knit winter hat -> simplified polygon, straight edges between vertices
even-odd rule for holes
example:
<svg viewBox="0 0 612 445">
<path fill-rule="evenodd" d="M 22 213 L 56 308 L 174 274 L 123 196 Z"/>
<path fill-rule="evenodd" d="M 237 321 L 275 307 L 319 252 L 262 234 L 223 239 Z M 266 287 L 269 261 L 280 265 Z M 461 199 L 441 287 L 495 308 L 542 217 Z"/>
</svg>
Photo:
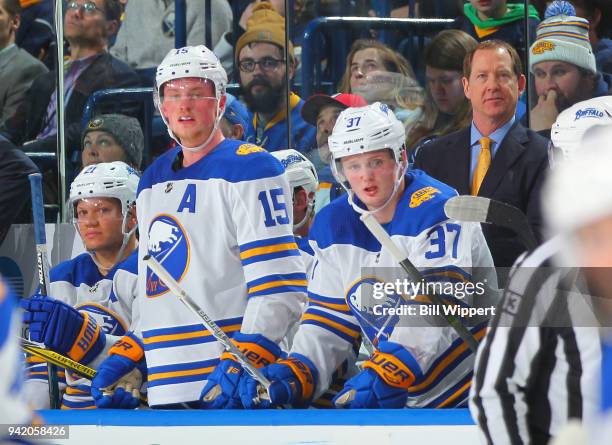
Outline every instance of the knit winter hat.
<svg viewBox="0 0 612 445">
<path fill-rule="evenodd" d="M 277 13 L 269 2 L 262 2 L 255 5 L 251 16 L 247 21 L 247 28 L 245 32 L 238 40 L 235 47 L 235 58 L 237 62 L 239 55 L 243 47 L 253 42 L 264 42 L 274 44 L 285 50 L 285 21 L 283 17 Z M 291 60 L 294 61 L 293 46 L 290 40 L 288 50 Z"/>
<path fill-rule="evenodd" d="M 546 9 L 545 20 L 538 25 L 536 39 L 531 46 L 529 59 L 530 71 L 533 72 L 534 65 L 546 61 L 562 61 L 576 65 L 596 74 L 596 62 L 589 38 L 589 24 L 588 20 L 578 17 L 573 6 L 569 2 L 556 0 Z"/>
<path fill-rule="evenodd" d="M 85 137 L 89 132 L 96 131 L 103 131 L 112 135 L 124 151 L 128 162 L 139 168 L 142 160 L 144 144 L 144 137 L 142 129 L 139 122 L 136 118 L 119 114 L 104 114 L 95 117 L 89 121 L 82 134 L 81 141 L 83 143 Z"/>
</svg>

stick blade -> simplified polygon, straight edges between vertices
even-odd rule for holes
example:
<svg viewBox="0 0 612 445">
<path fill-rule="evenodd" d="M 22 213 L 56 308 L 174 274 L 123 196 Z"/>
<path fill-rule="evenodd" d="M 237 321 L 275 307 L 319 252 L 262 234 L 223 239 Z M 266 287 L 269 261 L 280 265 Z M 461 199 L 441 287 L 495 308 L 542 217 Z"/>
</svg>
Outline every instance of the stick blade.
<svg viewBox="0 0 612 445">
<path fill-rule="evenodd" d="M 454 219 L 460 221 L 486 223 L 488 222 L 487 218 L 491 201 L 489 198 L 466 195 L 452 197 L 446 201 L 444 208 L 446 216 L 451 219 Z"/>
</svg>

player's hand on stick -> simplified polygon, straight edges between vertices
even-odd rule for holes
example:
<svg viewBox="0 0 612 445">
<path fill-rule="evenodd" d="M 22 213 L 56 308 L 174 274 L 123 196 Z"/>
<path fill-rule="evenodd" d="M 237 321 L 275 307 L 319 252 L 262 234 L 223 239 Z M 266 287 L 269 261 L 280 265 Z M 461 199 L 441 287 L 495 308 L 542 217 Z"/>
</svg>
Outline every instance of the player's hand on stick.
<svg viewBox="0 0 612 445">
<path fill-rule="evenodd" d="M 146 378 L 146 364 L 144 360 L 144 349 L 139 339 L 130 332 L 110 348 L 109 357 L 104 360 L 98 368 L 98 372 L 92 381 L 91 393 L 98 408 L 134 409 L 140 405 L 140 389 L 143 382 Z"/>
<path fill-rule="evenodd" d="M 381 342 L 376 352 L 364 364 L 361 372 L 346 382 L 344 388 L 333 400 L 334 405 L 339 408 L 403 408 L 406 404 L 409 395 L 407 389 L 416 381 L 416 375 L 420 375 L 419 367 L 417 363 L 409 352 L 402 345 L 392 342 Z"/>
<path fill-rule="evenodd" d="M 240 383 L 240 397 L 244 408 L 269 408 L 283 405 L 304 406 L 311 401 L 316 383 L 316 368 L 308 359 L 302 356 L 293 356 L 286 359 L 282 359 L 275 363 L 262 369 L 262 373 L 271 381 L 269 392 L 270 400 L 258 398 L 258 382 L 250 376 L 245 377 Z"/>
<path fill-rule="evenodd" d="M 80 312 L 71 306 L 53 298 L 36 295 L 30 298 L 21 300 L 20 305 L 24 309 L 23 318 L 23 323 L 29 326 L 30 340 L 44 344 L 47 348 L 67 356 L 71 359 L 87 365 L 103 350 L 106 341 L 104 333 L 93 318 L 85 312 Z"/>
<path fill-rule="evenodd" d="M 240 381 L 248 376 L 243 368 L 228 351 L 221 354 L 221 361 L 210 375 L 207 383 L 201 393 L 201 407 L 205 409 L 237 409 L 243 407 L 240 399 L 239 390 Z M 261 334 L 244 334 L 239 332 L 234 335 L 232 340 L 239 350 L 243 352 L 247 358 L 255 367 L 260 368 L 275 362 L 281 352 L 279 346 Z"/>
</svg>

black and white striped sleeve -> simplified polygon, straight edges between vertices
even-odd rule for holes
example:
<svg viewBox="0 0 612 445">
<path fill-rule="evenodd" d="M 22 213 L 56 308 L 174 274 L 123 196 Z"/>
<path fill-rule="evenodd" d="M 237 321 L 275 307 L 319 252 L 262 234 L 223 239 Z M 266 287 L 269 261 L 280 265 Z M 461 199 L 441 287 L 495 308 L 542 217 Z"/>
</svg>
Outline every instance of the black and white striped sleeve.
<svg viewBox="0 0 612 445">
<path fill-rule="evenodd" d="M 585 334 L 573 327 L 566 298 L 560 298 L 561 283 L 566 284 L 567 270 L 539 267 L 550 254 L 544 250 L 534 252 L 513 269 L 508 284 L 488 332 L 477 353 L 470 397 L 470 409 L 485 442 L 493 444 L 516 444 L 547 443 L 549 439 L 570 417 L 582 418 L 584 402 L 582 396 L 586 378 L 596 367 L 592 359 L 585 375 L 583 363 L 583 354 L 591 354 L 588 343 L 593 340 L 594 328 Z"/>
</svg>

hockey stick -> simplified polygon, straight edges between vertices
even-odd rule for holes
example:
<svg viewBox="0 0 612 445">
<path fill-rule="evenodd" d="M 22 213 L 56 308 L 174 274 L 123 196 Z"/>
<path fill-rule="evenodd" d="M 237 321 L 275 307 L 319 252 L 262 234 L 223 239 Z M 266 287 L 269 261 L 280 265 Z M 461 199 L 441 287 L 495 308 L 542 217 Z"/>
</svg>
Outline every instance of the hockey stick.
<svg viewBox="0 0 612 445">
<path fill-rule="evenodd" d="M 528 250 L 533 250 L 538 246 L 537 242 L 524 213 L 517 208 L 511 205 L 484 197 L 466 195 L 451 197 L 445 204 L 444 208 L 447 217 L 453 219 L 460 221 L 484 223 L 495 225 L 509 229 L 516 233 Z"/>
<path fill-rule="evenodd" d="M 388 250 L 404 270 L 410 279 L 416 282 L 423 282 L 424 278 L 420 272 L 401 251 L 371 213 L 363 213 L 360 217 L 361 220 L 372 234 L 379 242 L 384 247 Z M 462 323 L 456 317 L 441 310 L 441 314 L 447 322 L 474 353 L 476 352 L 478 346 L 478 342 Z M 353 389 L 347 392 L 335 402 L 337 407 L 342 407 L 353 400 L 357 391 Z M 426 295 L 432 303 L 442 308 L 444 304 L 441 298 L 433 292 L 428 292 Z"/>
<path fill-rule="evenodd" d="M 26 352 L 34 356 L 44 359 L 48 362 L 66 369 L 68 369 L 92 380 L 98 372 L 94 369 L 73 360 L 57 352 L 47 349 L 36 343 L 20 337 L 21 344 L 21 348 Z"/>
<path fill-rule="evenodd" d="M 248 359 L 237 347 L 220 327 L 206 314 L 180 286 L 178 283 L 156 259 L 150 255 L 146 255 L 143 260 L 160 279 L 179 299 L 185 306 L 202 319 L 204 325 L 221 344 L 225 347 L 228 352 L 232 354 L 248 374 L 261 384 L 264 390 L 259 387 L 259 393 L 257 399 L 261 399 L 270 400 L 269 393 L 270 382 Z M 204 396 L 204 401 L 213 401 L 220 393 L 221 389 L 218 384 L 209 393 Z"/>
<path fill-rule="evenodd" d="M 39 291 L 42 295 L 47 296 L 49 290 L 48 259 L 46 243 L 45 223 L 42 190 L 42 175 L 39 173 L 34 173 L 27 176 L 30 182 L 33 223 L 36 247 L 36 252 L 38 275 Z M 49 397 L 51 409 L 59 409 L 59 387 L 57 377 L 57 367 L 51 363 L 48 363 L 48 369 Z"/>
<path fill-rule="evenodd" d="M 79 374 L 91 380 L 97 375 L 97 371 L 92 368 L 75 361 L 70 358 L 59 353 L 48 349 L 37 343 L 31 341 L 24 338 L 20 338 L 22 350 L 34 356 L 44 359 L 48 362 Z M 141 403 L 146 405 L 147 401 L 146 398 L 140 397 Z M 109 395 L 113 392 L 103 391 L 104 395 Z"/>
<path fill-rule="evenodd" d="M 368 229 L 380 243 L 383 246 L 388 250 L 404 270 L 412 281 L 419 282 L 423 282 L 424 278 L 417 268 L 411 263 L 407 256 L 398 247 L 391 238 L 374 217 L 371 213 L 363 213 L 360 218 L 364 223 Z M 449 325 L 455 330 L 457 334 L 467 345 L 475 353 L 478 346 L 478 342 L 468 330 L 460 321 L 459 319 L 450 314 L 446 314 L 442 309 L 441 313 Z M 435 292 L 425 293 L 432 303 L 440 307 L 444 306 L 442 299 Z"/>
</svg>

